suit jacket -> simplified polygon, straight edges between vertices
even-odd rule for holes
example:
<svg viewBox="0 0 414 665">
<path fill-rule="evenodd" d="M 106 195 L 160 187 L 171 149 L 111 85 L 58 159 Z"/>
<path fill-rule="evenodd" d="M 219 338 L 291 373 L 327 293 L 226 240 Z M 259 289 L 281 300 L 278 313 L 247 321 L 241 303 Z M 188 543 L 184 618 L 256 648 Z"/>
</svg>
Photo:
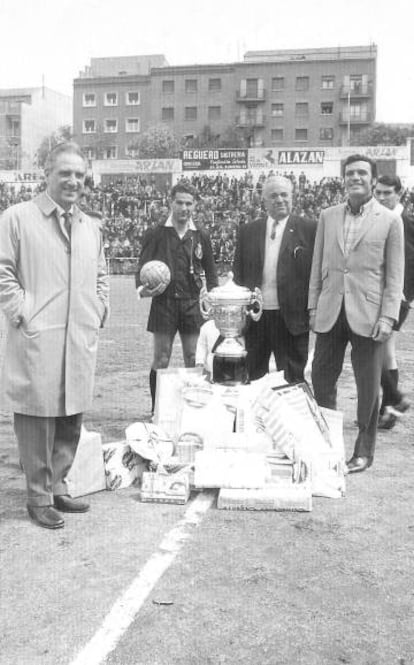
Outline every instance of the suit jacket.
<svg viewBox="0 0 414 665">
<path fill-rule="evenodd" d="M 414 298 L 414 219 L 413 215 L 403 211 L 402 217 L 404 228 L 405 259 L 404 293 L 406 300 L 410 303 Z"/>
<path fill-rule="evenodd" d="M 290 332 L 295 335 L 308 331 L 308 321 L 307 302 L 309 281 L 316 227 L 316 223 L 310 220 L 290 215 L 287 220 L 281 243 L 277 266 L 277 288 L 280 311 L 286 325 Z M 262 286 L 265 247 L 266 227 L 266 218 L 241 226 L 236 247 L 233 269 L 236 282 L 251 289 Z"/>
<path fill-rule="evenodd" d="M 337 320 L 343 303 L 349 325 L 356 334 L 367 337 L 371 336 L 376 323 L 382 315 L 397 320 L 403 291 L 404 265 L 403 227 L 401 217 L 379 204 L 376 200 L 372 200 L 369 211 L 361 223 L 361 227 L 347 257 L 344 252 L 344 226 L 346 203 L 322 210 L 316 236 L 309 292 L 309 309 L 316 309 L 315 332 L 329 332 Z"/>
</svg>

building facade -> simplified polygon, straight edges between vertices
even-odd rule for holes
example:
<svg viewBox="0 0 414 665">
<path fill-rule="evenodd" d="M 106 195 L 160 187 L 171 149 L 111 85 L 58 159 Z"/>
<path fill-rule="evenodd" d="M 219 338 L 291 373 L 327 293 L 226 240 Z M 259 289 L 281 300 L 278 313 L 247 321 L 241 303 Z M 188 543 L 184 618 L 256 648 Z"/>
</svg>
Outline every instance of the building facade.
<svg viewBox="0 0 414 665">
<path fill-rule="evenodd" d="M 236 132 L 246 147 L 275 146 L 347 146 L 358 133 L 370 126 L 375 119 L 377 49 L 375 45 L 364 46 L 274 51 L 254 51 L 246 53 L 243 61 L 229 64 L 217 64 L 170 66 L 163 56 L 137 56 L 133 58 L 95 59 L 74 82 L 74 136 L 91 158 L 122 159 L 129 156 L 137 156 L 136 144 L 140 134 L 153 125 L 166 124 L 179 139 L 210 138 L 230 142 Z"/>
<path fill-rule="evenodd" d="M 60 127 L 66 125 L 72 126 L 72 101 L 71 97 L 45 87 L 37 87 L 35 88 L 9 89 L 0 90 L 0 168 L 30 171 L 36 167 L 36 153 L 43 139 L 50 135 Z"/>
</svg>

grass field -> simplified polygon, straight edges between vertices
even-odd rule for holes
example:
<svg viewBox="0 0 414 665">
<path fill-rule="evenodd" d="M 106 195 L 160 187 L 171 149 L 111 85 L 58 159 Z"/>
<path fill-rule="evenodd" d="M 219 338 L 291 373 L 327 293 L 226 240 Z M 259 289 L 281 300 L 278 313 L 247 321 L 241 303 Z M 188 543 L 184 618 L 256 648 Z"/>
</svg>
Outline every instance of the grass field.
<svg viewBox="0 0 414 665">
<path fill-rule="evenodd" d="M 339 500 L 315 499 L 312 513 L 246 513 L 211 510 L 187 543 L 183 551 L 147 601 L 141 613 L 105 665 L 412 665 L 414 661 L 413 560 L 414 498 L 413 411 L 391 431 L 379 434 L 375 464 L 368 472 L 347 478 L 347 498 Z M 70 655 L 89 639 L 118 596 L 154 550 L 163 535 L 182 514 L 183 507 L 139 503 L 136 489 L 100 493 L 91 497 L 92 510 L 86 516 L 69 518 L 62 535 L 50 534 L 29 524 L 27 519 L 22 476 L 19 471 L 10 415 L 2 404 L 0 408 L 0 517 L 2 521 L 0 556 L 0 612 L 4 620 L 0 638 L 0 662 L 5 665 L 68 665 Z M 152 337 L 145 331 L 149 301 L 136 302 L 133 277 L 115 276 L 111 278 L 111 318 L 101 334 L 93 409 L 85 415 L 88 427 L 101 431 L 104 441 L 122 439 L 126 425 L 149 415 L 148 373 L 152 355 Z M 413 375 L 414 314 L 398 337 L 401 383 L 410 400 L 414 402 Z M 339 387 L 339 401 L 345 415 L 345 441 L 349 454 L 355 435 L 355 389 L 348 359 Z M 174 348 L 173 365 L 181 365 L 181 352 L 178 342 Z"/>
</svg>

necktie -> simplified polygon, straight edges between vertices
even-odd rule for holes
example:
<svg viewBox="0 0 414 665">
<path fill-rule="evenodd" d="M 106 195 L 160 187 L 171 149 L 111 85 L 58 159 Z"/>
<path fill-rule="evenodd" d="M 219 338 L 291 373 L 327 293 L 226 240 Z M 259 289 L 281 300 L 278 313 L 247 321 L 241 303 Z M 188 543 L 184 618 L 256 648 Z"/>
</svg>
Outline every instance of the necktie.
<svg viewBox="0 0 414 665">
<path fill-rule="evenodd" d="M 71 218 L 72 216 L 70 212 L 64 212 L 62 215 L 64 221 L 64 225 L 70 239 L 71 235 L 71 225 L 72 221 Z"/>
<path fill-rule="evenodd" d="M 272 227 L 271 233 L 270 236 L 272 240 L 274 240 L 276 236 L 276 229 L 278 222 L 277 220 L 274 220 Z"/>
</svg>

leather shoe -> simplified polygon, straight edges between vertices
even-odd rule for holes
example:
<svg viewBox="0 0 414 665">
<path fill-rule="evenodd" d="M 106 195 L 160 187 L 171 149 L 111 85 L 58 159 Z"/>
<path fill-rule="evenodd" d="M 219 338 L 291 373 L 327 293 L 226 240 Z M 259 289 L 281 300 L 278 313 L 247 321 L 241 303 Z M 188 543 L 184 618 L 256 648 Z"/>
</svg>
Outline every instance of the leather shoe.
<svg viewBox="0 0 414 665">
<path fill-rule="evenodd" d="M 40 526 L 45 528 L 52 529 L 56 529 L 64 527 L 64 521 L 61 515 L 57 512 L 53 506 L 36 506 L 28 505 L 27 508 L 29 515 L 34 522 Z"/>
<path fill-rule="evenodd" d="M 88 511 L 90 507 L 88 503 L 80 501 L 74 499 L 68 495 L 58 495 L 54 497 L 54 507 L 63 512 L 72 513 L 83 513 Z"/>
<path fill-rule="evenodd" d="M 380 415 L 378 421 L 378 430 L 387 430 L 392 429 L 395 425 L 397 421 L 397 416 L 390 412 L 387 408 L 384 414 Z"/>
<path fill-rule="evenodd" d="M 348 473 L 353 473 L 362 472 L 369 468 L 372 464 L 373 459 L 366 457 L 357 457 L 353 456 L 346 464 Z"/>
</svg>

